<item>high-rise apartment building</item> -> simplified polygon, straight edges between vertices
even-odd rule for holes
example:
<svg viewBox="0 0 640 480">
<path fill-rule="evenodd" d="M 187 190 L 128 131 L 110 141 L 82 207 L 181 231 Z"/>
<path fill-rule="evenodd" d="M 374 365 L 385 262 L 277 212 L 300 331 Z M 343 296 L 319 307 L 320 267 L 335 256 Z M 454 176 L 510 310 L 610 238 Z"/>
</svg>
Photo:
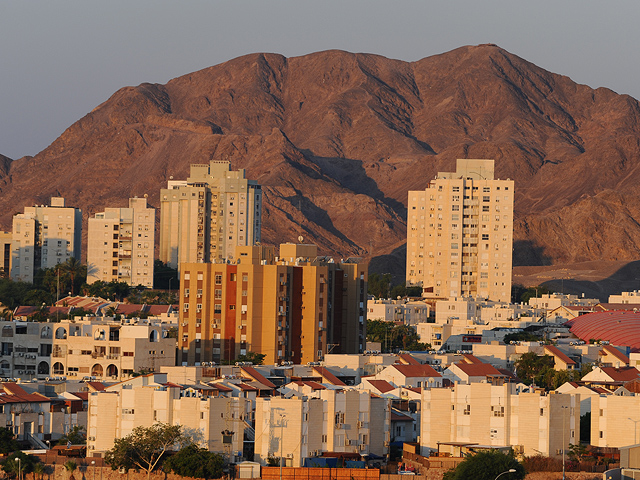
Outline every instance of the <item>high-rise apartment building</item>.
<svg viewBox="0 0 640 480">
<path fill-rule="evenodd" d="M 133 286 L 142 285 L 153 289 L 155 209 L 147 207 L 147 198 L 131 198 L 129 202 L 129 208 L 106 208 L 104 212 L 96 213 L 95 218 L 90 218 L 88 222 L 87 283 L 92 283 L 99 280 L 104 282 L 117 281 L 125 282 Z"/>
<path fill-rule="evenodd" d="M 366 331 L 366 297 L 367 267 L 358 260 L 349 259 L 343 263 L 335 263 L 329 258 L 317 256 L 317 246 L 286 244 L 280 246 L 280 258 L 276 258 L 273 246 L 237 247 L 238 262 L 233 264 L 219 263 L 189 263 L 181 265 L 180 296 L 179 365 L 197 365 L 203 362 L 233 360 L 239 355 L 251 352 L 266 354 L 265 363 L 288 361 L 303 363 L 320 360 L 326 353 L 360 353 L 364 350 Z"/>
<path fill-rule="evenodd" d="M 51 206 L 42 206 L 25 207 L 23 214 L 16 214 L 13 218 L 13 232 L 11 274 L 11 279 L 29 282 L 33 282 L 34 273 L 39 269 L 51 268 L 60 263 L 66 262 L 69 258 L 74 257 L 79 261 L 81 253 L 81 240 L 82 218 L 81 210 L 73 207 L 66 207 L 64 198 L 58 197 L 51 197 Z"/>
<path fill-rule="evenodd" d="M 175 268 L 185 262 L 217 262 L 233 260 L 236 246 L 252 245 L 260 241 L 261 223 L 261 189 L 257 182 L 245 179 L 245 170 L 231 171 L 229 161 L 211 161 L 209 165 L 191 165 L 190 175 L 186 181 L 169 181 L 167 189 L 161 189 L 160 250 L 160 260 Z"/>
<path fill-rule="evenodd" d="M 471 296 L 504 302 L 510 302 L 512 270 L 514 181 L 494 179 L 494 160 L 457 159 L 456 173 L 440 172 L 424 191 L 410 191 L 408 201 L 406 278 L 408 284 L 423 286 L 423 296 L 436 299 L 454 297 Z"/>
</svg>

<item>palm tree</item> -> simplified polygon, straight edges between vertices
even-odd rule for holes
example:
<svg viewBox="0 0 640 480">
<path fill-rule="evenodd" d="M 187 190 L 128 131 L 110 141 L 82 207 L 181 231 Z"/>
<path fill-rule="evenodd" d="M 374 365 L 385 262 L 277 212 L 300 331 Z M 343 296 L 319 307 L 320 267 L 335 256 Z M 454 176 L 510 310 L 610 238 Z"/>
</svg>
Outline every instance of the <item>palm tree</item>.
<svg viewBox="0 0 640 480">
<path fill-rule="evenodd" d="M 75 278 L 86 277 L 87 271 L 87 267 L 79 261 L 74 257 L 70 257 L 65 263 L 61 265 L 62 271 L 70 277 L 71 289 L 71 294 L 74 295 Z"/>
<path fill-rule="evenodd" d="M 69 480 L 75 480 L 73 473 L 76 470 L 77 466 L 76 462 L 72 460 L 68 460 L 64 465 L 65 468 L 69 473 L 70 471 Z"/>
<path fill-rule="evenodd" d="M 45 465 L 39 462 L 34 465 L 33 470 L 35 479 L 40 480 L 42 480 L 45 472 Z"/>
</svg>

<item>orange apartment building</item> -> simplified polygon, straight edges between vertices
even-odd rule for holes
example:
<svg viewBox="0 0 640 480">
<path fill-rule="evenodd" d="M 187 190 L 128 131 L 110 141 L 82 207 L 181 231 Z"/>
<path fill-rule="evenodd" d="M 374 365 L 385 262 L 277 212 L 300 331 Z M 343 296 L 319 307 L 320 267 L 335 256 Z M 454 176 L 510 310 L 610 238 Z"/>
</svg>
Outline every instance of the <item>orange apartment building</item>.
<svg viewBox="0 0 640 480">
<path fill-rule="evenodd" d="M 301 363 L 318 361 L 327 353 L 360 353 L 364 350 L 366 331 L 366 297 L 367 267 L 357 259 L 348 259 L 343 263 L 335 263 L 329 257 L 318 257 L 316 245 L 282 244 L 279 257 L 275 257 L 275 248 L 266 246 L 243 246 L 236 249 L 237 263 L 185 263 L 181 265 L 181 279 L 179 345 L 179 365 L 197 365 L 207 362 L 233 361 L 240 355 L 252 352 L 266 354 L 265 363 L 280 363 L 286 361 Z"/>
</svg>

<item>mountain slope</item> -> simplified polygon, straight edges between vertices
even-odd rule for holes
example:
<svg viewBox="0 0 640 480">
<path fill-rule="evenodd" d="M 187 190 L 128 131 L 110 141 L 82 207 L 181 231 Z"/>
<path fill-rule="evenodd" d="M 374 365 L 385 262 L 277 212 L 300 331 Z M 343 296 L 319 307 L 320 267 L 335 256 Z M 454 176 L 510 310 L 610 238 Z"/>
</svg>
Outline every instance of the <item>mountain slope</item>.
<svg viewBox="0 0 640 480">
<path fill-rule="evenodd" d="M 497 176 L 516 180 L 515 264 L 534 264 L 590 260 L 630 260 L 640 257 L 640 205 L 638 198 L 640 146 L 640 107 L 635 99 L 601 88 L 595 90 L 544 70 L 492 44 L 468 47 L 409 63 L 374 55 L 329 51 L 291 58 L 273 54 L 252 54 L 171 80 L 166 85 L 148 84 L 124 88 L 73 125 L 40 154 L 18 160 L 0 172 L 0 224 L 9 229 L 12 214 L 29 204 L 45 203 L 51 195 L 63 195 L 88 216 L 108 206 L 125 205 L 128 197 L 148 193 L 151 205 L 158 205 L 159 190 L 171 176 L 185 179 L 190 164 L 225 158 L 265 186 L 264 242 L 294 241 L 300 235 L 320 245 L 322 253 L 376 257 L 394 252 L 400 259 L 405 232 L 407 190 L 424 188 L 437 171 L 451 171 L 457 158 L 495 158 Z"/>
</svg>

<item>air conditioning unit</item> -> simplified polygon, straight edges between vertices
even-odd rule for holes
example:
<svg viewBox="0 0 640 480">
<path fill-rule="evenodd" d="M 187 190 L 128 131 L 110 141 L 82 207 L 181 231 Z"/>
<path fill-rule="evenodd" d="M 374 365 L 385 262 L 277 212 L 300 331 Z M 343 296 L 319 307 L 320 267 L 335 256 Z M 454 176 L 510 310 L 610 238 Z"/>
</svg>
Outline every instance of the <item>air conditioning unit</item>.
<svg viewBox="0 0 640 480">
<path fill-rule="evenodd" d="M 336 429 L 341 429 L 343 428 L 343 424 L 341 423 L 336 423 L 335 426 Z"/>
<path fill-rule="evenodd" d="M 366 445 L 364 444 L 362 444 L 358 446 L 361 451 L 366 449 Z"/>
<path fill-rule="evenodd" d="M 24 374 L 24 372 L 25 371 L 21 370 L 18 372 L 20 375 Z"/>
<path fill-rule="evenodd" d="M 358 421 L 357 424 L 357 428 L 364 428 L 364 422 L 362 421 Z"/>
<path fill-rule="evenodd" d="M 345 442 L 345 446 L 350 446 L 354 445 L 354 441 L 350 439 L 346 439 Z"/>
<path fill-rule="evenodd" d="M 291 454 L 287 454 L 286 457 L 287 458 L 293 458 L 293 454 L 289 453 Z"/>
<path fill-rule="evenodd" d="M 24 355 L 24 353 L 20 352 L 18 355 L 19 357 L 23 357 Z"/>
<path fill-rule="evenodd" d="M 389 447 L 390 444 L 389 441 L 384 441 L 384 447 Z"/>
</svg>

